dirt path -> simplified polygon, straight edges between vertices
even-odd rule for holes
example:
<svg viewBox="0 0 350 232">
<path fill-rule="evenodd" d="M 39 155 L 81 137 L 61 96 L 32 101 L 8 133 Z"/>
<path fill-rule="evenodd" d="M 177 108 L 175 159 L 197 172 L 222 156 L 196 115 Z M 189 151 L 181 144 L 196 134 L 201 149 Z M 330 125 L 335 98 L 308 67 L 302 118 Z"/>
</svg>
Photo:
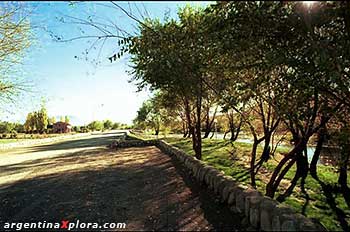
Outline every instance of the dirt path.
<svg viewBox="0 0 350 232">
<path fill-rule="evenodd" d="M 0 228 L 7 222 L 32 222 L 36 221 L 59 222 L 63 220 L 100 223 L 111 222 L 126 222 L 126 230 L 238 230 L 240 219 L 229 212 L 228 208 L 218 202 L 214 195 L 196 184 L 177 163 L 154 147 L 121 149 L 117 151 L 109 150 L 105 147 L 116 135 L 103 135 L 88 140 L 74 141 L 34 148 L 25 154 L 40 152 L 47 152 L 47 156 L 42 155 L 38 158 L 12 163 L 7 162 L 11 154 L 4 155 L 5 162 L 0 158 L 0 200 L 1 204 L 0 217 Z M 13 157 L 24 155 L 23 153 L 12 153 Z"/>
</svg>

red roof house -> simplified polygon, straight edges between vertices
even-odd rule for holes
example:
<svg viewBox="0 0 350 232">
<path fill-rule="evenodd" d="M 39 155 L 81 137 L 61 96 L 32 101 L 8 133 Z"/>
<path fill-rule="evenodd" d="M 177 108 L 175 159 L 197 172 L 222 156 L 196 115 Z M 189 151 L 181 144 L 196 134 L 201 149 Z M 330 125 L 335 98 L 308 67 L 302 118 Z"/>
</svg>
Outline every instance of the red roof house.
<svg viewBox="0 0 350 232">
<path fill-rule="evenodd" d="M 69 133 L 71 132 L 71 128 L 72 128 L 70 124 L 65 122 L 57 122 L 53 124 L 53 133 Z"/>
</svg>

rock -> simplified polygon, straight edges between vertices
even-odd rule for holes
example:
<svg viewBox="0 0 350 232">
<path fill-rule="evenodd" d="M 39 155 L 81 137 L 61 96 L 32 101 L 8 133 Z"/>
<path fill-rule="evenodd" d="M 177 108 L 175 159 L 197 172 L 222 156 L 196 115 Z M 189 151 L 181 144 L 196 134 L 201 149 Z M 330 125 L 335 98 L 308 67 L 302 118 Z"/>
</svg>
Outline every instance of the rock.
<svg viewBox="0 0 350 232">
<path fill-rule="evenodd" d="M 246 198 L 245 213 L 248 218 L 249 216 L 249 220 L 251 224 L 253 227 L 258 228 L 260 224 L 260 204 L 263 198 L 263 197 L 262 197 L 258 195 L 254 196 L 249 196 Z"/>
<path fill-rule="evenodd" d="M 210 176 L 211 176 L 213 171 L 212 167 L 209 167 L 208 165 L 206 173 L 204 177 L 204 181 L 207 185 L 208 186 L 209 186 L 210 180 Z"/>
<path fill-rule="evenodd" d="M 214 168 L 215 172 L 211 179 L 210 183 L 210 187 L 215 191 L 215 187 L 219 184 L 218 183 L 220 180 L 224 175 L 219 171 L 215 169 Z"/>
<path fill-rule="evenodd" d="M 277 216 L 273 216 L 272 221 L 272 231 L 281 231 L 281 227 L 279 217 Z"/>
<path fill-rule="evenodd" d="M 250 213 L 249 218 L 250 224 L 255 228 L 259 228 L 260 222 L 260 214 L 259 209 L 250 209 Z"/>
<path fill-rule="evenodd" d="M 222 191 L 222 196 L 221 194 L 222 200 L 222 202 L 224 202 L 228 201 L 229 196 L 234 189 L 235 186 L 237 186 L 237 183 L 236 182 L 232 180 L 233 181 L 228 180 L 225 184 L 225 186 L 223 190 Z"/>
<path fill-rule="evenodd" d="M 245 209 L 244 193 L 240 191 L 237 191 L 235 195 L 236 199 L 236 207 L 238 212 L 243 213 L 244 213 Z"/>
<path fill-rule="evenodd" d="M 292 216 L 295 212 L 291 208 L 284 204 L 278 204 L 273 210 L 272 228 L 274 231 L 279 230 L 287 230 L 287 227 L 288 226 L 295 231 L 296 230 L 296 226 L 295 223 L 296 219 Z M 291 230 L 289 229 L 288 229 L 289 232 Z"/>
<path fill-rule="evenodd" d="M 262 230 L 267 231 L 271 231 L 272 229 L 272 223 L 273 211 L 275 207 L 276 207 L 278 203 L 270 198 L 268 197 L 263 197 L 262 200 L 260 207 L 260 226 Z"/>
<path fill-rule="evenodd" d="M 214 186 L 213 186 L 215 193 L 220 194 L 221 197 L 221 194 L 219 190 L 219 186 L 224 184 L 226 180 L 224 175 L 219 175 L 218 177 L 217 175 L 214 181 Z"/>
<path fill-rule="evenodd" d="M 282 223 L 281 224 L 281 230 L 284 231 L 297 231 L 295 220 L 292 215 L 284 215 L 285 217 Z M 288 218 L 290 219 L 287 219 Z"/>
<path fill-rule="evenodd" d="M 198 175 L 199 175 L 199 180 L 201 183 L 205 181 L 206 174 L 207 174 L 210 169 L 210 167 L 206 166 L 205 166 L 202 168 L 201 169 Z"/>
<path fill-rule="evenodd" d="M 225 176 L 223 172 L 221 172 L 216 169 L 193 157 L 188 155 L 179 149 L 172 146 L 162 141 L 154 141 L 147 144 L 154 144 L 165 153 L 174 155 L 182 164 L 190 170 L 197 181 L 206 183 L 209 188 L 213 188 L 215 192 L 219 194 L 222 202 L 226 202 L 230 205 L 230 210 L 235 213 L 242 213 L 245 217 L 242 224 L 246 223 L 246 228 L 254 230 L 273 231 L 279 231 L 283 230 L 290 231 L 316 231 L 318 230 L 325 231 L 324 227 L 319 223 L 294 212 L 290 207 L 284 204 L 280 204 L 276 201 L 268 197 L 265 197 L 260 193 L 254 189 L 236 183 L 233 178 Z M 138 146 L 143 146 L 144 144 L 138 142 Z"/>
</svg>

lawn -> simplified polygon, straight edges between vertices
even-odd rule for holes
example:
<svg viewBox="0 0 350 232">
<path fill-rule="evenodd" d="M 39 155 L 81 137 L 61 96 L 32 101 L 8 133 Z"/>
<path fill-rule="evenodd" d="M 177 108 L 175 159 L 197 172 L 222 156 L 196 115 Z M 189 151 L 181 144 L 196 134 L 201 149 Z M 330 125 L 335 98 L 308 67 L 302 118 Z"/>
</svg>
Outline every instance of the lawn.
<svg viewBox="0 0 350 232">
<path fill-rule="evenodd" d="M 22 141 L 30 139 L 40 139 L 57 137 L 61 136 L 70 135 L 76 134 L 77 133 L 73 133 L 47 134 L 31 134 L 19 133 L 15 135 L 17 136 L 13 138 L 9 137 L 12 135 L 8 134 L 2 134 L 0 137 L 0 144 L 4 144 L 9 143 Z"/>
<path fill-rule="evenodd" d="M 0 144 L 4 144 L 16 142 L 23 141 L 23 139 L 0 139 Z"/>
<path fill-rule="evenodd" d="M 306 189 L 308 197 L 300 191 L 299 185 L 294 189 L 294 193 L 284 202 L 292 207 L 298 212 L 303 214 L 308 217 L 318 219 L 327 229 L 332 231 L 337 230 L 343 230 L 340 223 L 344 218 L 350 225 L 350 210 L 341 194 L 337 194 L 331 193 L 325 194 L 319 182 L 318 182 L 309 175 L 306 180 Z M 231 176 L 242 183 L 250 185 L 249 169 L 249 165 L 251 148 L 251 144 L 240 142 L 234 142 L 233 144 L 227 140 L 217 139 L 203 139 L 203 155 L 202 160 L 218 169 L 223 171 L 227 175 Z M 257 186 L 258 190 L 264 193 L 266 184 L 279 159 L 281 158 L 280 152 L 286 152 L 285 148 L 281 149 L 277 149 L 277 153 L 274 158 L 264 165 L 257 177 Z M 337 183 L 338 174 L 336 172 L 335 168 L 329 166 L 319 165 L 318 170 L 319 179 L 326 183 Z M 191 139 L 187 139 L 176 137 L 167 137 L 162 139 L 175 146 L 181 149 L 190 155 L 194 155 Z M 281 192 L 289 185 L 289 181 L 293 178 L 296 168 L 292 168 L 287 174 L 285 179 L 281 184 Z M 143 136 L 141 138 L 153 138 L 153 136 Z M 261 146 L 258 150 L 258 155 L 262 150 Z"/>
</svg>

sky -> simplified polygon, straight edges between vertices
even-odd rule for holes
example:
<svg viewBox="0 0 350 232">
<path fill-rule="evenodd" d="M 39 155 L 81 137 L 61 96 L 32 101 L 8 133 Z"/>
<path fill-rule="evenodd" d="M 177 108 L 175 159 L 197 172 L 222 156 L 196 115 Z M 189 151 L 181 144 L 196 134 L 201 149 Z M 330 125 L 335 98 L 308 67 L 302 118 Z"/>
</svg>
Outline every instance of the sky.
<svg viewBox="0 0 350 232">
<path fill-rule="evenodd" d="M 109 2 L 97 2 L 77 3 L 72 5 L 67 2 L 30 2 L 26 5 L 31 11 L 30 19 L 33 29 L 34 43 L 27 53 L 24 61 L 22 78 L 32 86 L 29 91 L 24 92 L 17 98 L 15 103 L 6 105 L 0 112 L 0 120 L 24 123 L 27 113 L 39 109 L 43 101 L 50 117 L 69 116 L 73 125 L 83 125 L 95 120 L 111 119 L 112 121 L 130 124 L 142 102 L 153 94 L 146 90 L 138 92 L 135 84 L 128 81 L 132 78 L 126 71 L 131 70 L 129 60 L 127 55 L 116 62 L 111 63 L 108 59 L 117 49 L 117 41 L 113 39 L 108 40 L 103 44 L 95 44 L 96 49 L 90 49 L 88 55 L 82 55 L 94 42 L 90 39 L 80 39 L 67 42 L 58 42 L 53 39 L 52 35 L 60 37 L 61 41 L 87 35 L 97 35 L 101 33 L 91 26 L 81 25 L 72 22 L 72 17 L 79 19 L 90 20 L 89 15 L 95 22 L 108 23 L 112 22 L 122 29 L 132 33 L 137 33 L 135 21 L 126 16 L 123 12 L 117 9 Z M 139 18 L 147 13 L 151 18 L 164 19 L 165 13 L 171 18 L 176 18 L 177 9 L 186 5 L 203 6 L 211 2 L 139 2 L 116 2 L 121 6 L 131 12 Z M 101 61 L 97 66 L 92 64 L 93 60 Z"/>
</svg>

